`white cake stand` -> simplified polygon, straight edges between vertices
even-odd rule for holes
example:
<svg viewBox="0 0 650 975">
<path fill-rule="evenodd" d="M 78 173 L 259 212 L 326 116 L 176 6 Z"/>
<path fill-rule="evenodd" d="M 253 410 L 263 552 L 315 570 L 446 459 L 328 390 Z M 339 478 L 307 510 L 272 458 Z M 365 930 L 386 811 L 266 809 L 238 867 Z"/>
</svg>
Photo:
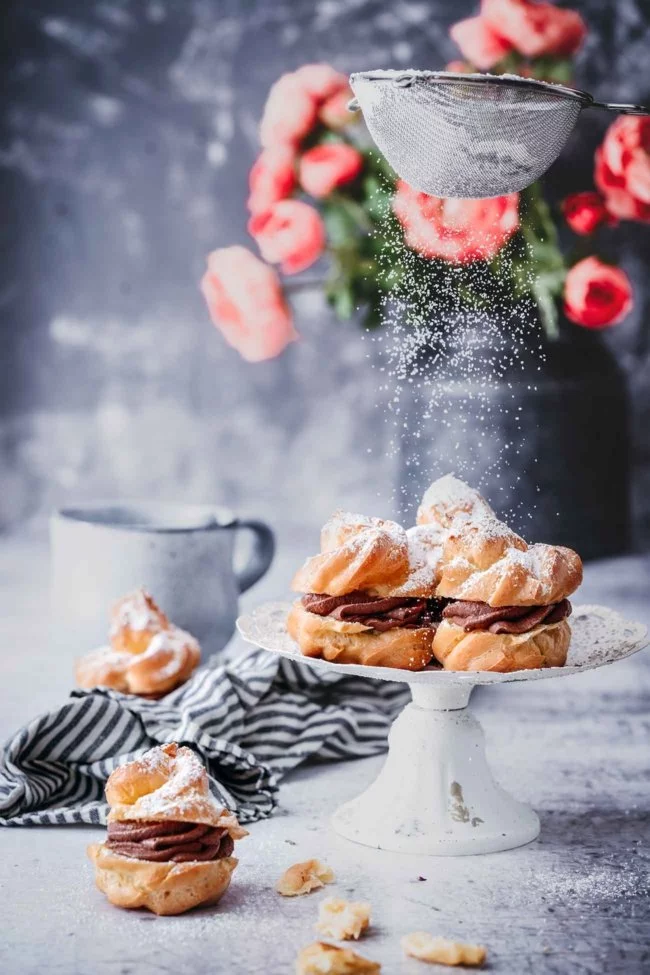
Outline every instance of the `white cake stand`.
<svg viewBox="0 0 650 975">
<path fill-rule="evenodd" d="M 483 729 L 467 707 L 474 686 L 568 676 L 609 664 L 633 654 L 646 645 L 647 629 L 643 624 L 627 621 L 610 609 L 594 605 L 576 607 L 571 618 L 572 640 L 566 667 L 521 671 L 508 674 L 485 672 L 454 672 L 431 668 L 416 672 L 397 669 L 338 664 L 303 656 L 285 629 L 288 603 L 268 603 L 236 622 L 240 633 L 247 642 L 317 669 L 409 684 L 412 700 L 394 722 L 389 737 L 389 752 L 380 774 L 364 793 L 340 807 L 330 819 L 335 831 L 348 839 L 371 847 L 406 853 L 432 855 L 466 855 L 501 851 L 521 846 L 537 838 L 541 821 L 531 808 L 514 799 L 494 781 L 486 757 Z"/>
</svg>

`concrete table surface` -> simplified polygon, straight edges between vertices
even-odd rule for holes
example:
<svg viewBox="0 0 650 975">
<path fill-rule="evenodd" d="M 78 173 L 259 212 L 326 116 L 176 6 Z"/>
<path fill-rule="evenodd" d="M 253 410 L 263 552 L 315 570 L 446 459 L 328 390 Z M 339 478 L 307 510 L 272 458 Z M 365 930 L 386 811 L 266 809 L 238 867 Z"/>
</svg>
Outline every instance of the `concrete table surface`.
<svg viewBox="0 0 650 975">
<path fill-rule="evenodd" d="M 542 822 L 541 839 L 522 849 L 479 857 L 453 858 L 408 857 L 371 850 L 339 839 L 328 827 L 328 816 L 341 802 L 361 791 L 376 775 L 383 758 L 305 768 L 292 775 L 281 788 L 280 807 L 272 819 L 252 825 L 250 837 L 238 844 L 240 863 L 232 885 L 218 907 L 170 919 L 113 908 L 96 889 L 84 848 L 104 832 L 90 827 L 0 829 L 0 971 L 9 975 L 199 975 L 274 975 L 292 971 L 297 950 L 317 938 L 313 928 L 320 899 L 331 894 L 371 902 L 374 926 L 357 950 L 380 963 L 386 975 L 415 975 L 444 970 L 402 957 L 399 937 L 415 929 L 487 945 L 490 971 L 523 975 L 650 972 L 650 918 L 648 880 L 650 654 L 643 652 L 610 668 L 560 680 L 477 690 L 471 705 L 484 725 L 493 770 L 504 787 L 539 811 Z M 64 700 L 70 685 L 71 661 L 53 657 L 48 651 L 47 548 L 41 543 L 16 539 L 0 543 L 0 733 L 3 739 L 40 711 Z M 650 622 L 650 562 L 640 556 L 588 565 L 579 601 L 609 604 L 629 617 Z M 335 885 L 301 898 L 283 899 L 273 889 L 277 877 L 291 862 L 319 856 L 336 871 Z M 265 598 L 283 598 L 295 557 L 285 551 L 272 572 L 243 602 L 246 608 Z"/>
</svg>

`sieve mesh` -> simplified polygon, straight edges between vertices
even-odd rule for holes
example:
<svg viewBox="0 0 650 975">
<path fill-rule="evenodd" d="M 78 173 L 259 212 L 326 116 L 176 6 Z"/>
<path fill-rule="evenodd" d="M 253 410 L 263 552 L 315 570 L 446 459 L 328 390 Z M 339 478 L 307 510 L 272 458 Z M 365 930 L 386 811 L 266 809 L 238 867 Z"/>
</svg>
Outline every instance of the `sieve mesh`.
<svg viewBox="0 0 650 975">
<path fill-rule="evenodd" d="M 427 72 L 374 72 L 352 74 L 351 84 L 373 140 L 399 176 L 416 189 L 437 197 L 483 198 L 504 195 L 524 188 L 540 177 L 560 154 L 589 96 L 522 79 Z"/>
</svg>

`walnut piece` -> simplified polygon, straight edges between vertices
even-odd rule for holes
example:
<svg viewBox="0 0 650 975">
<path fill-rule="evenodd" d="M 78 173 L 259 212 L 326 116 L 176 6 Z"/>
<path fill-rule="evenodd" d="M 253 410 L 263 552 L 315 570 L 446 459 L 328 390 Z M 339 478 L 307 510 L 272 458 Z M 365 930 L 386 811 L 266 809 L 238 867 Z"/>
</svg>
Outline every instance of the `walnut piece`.
<svg viewBox="0 0 650 975">
<path fill-rule="evenodd" d="M 460 965 L 479 966 L 484 963 L 487 953 L 483 946 L 455 942 L 441 937 L 435 937 L 425 932 L 415 932 L 404 936 L 401 940 L 401 946 L 406 954 L 421 961 L 452 966 Z"/>
<path fill-rule="evenodd" d="M 322 901 L 319 907 L 319 918 L 315 929 L 322 935 L 338 940 L 358 939 L 363 932 L 368 928 L 370 921 L 370 904 L 363 902 L 351 902 L 333 897 L 329 897 Z"/>
<path fill-rule="evenodd" d="M 297 896 L 322 887 L 326 884 L 334 882 L 335 878 L 333 871 L 326 865 L 315 858 L 307 861 L 295 864 L 288 868 L 276 883 L 276 891 L 284 896 Z"/>
<path fill-rule="evenodd" d="M 381 967 L 379 963 L 370 960 L 348 949 L 342 948 L 323 942 L 315 942 L 302 950 L 298 956 L 296 963 L 296 975 L 380 975 Z"/>
</svg>

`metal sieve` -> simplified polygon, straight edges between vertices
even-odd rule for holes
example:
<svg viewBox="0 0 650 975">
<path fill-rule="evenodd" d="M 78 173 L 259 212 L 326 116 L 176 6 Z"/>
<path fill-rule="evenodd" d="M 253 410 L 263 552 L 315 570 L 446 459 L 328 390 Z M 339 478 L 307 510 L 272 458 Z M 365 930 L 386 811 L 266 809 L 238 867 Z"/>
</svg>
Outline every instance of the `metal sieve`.
<svg viewBox="0 0 650 975">
<path fill-rule="evenodd" d="M 352 73 L 349 81 L 356 97 L 350 104 L 350 110 L 361 109 L 372 139 L 399 176 L 417 190 L 437 197 L 482 198 L 504 195 L 524 188 L 539 178 L 557 159 L 584 108 L 601 108 L 622 113 L 648 115 L 650 109 L 637 105 L 600 103 L 586 92 L 551 83 L 508 75 L 463 74 L 413 70 Z"/>
</svg>

